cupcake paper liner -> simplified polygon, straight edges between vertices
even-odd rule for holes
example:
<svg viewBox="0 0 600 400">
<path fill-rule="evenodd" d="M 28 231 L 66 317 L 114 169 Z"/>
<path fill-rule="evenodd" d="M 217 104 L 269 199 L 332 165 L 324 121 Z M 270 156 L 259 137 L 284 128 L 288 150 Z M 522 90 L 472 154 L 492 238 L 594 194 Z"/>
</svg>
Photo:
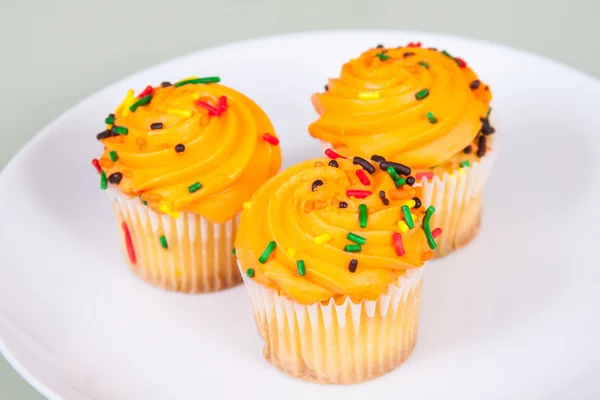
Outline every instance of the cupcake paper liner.
<svg viewBox="0 0 600 400">
<path fill-rule="evenodd" d="M 343 301 L 331 299 L 326 303 L 303 305 L 285 297 L 242 274 L 252 305 L 256 324 L 265 342 L 264 357 L 279 369 L 296 378 L 323 383 L 350 384 L 369 380 L 385 374 L 399 365 L 410 355 L 416 342 L 423 269 L 410 269 L 393 284 L 377 300 L 367 300 L 356 303 L 347 298 Z"/>
<path fill-rule="evenodd" d="M 116 189 L 107 189 L 118 223 L 122 247 L 127 261 L 135 273 L 148 282 L 164 289 L 189 293 L 198 293 L 222 290 L 239 284 L 242 280 L 232 251 L 239 221 L 239 215 L 224 223 L 213 223 L 194 213 L 182 212 L 179 218 L 175 219 L 167 215 L 158 213 L 151 208 L 144 205 L 138 197 L 131 198 Z"/>
</svg>

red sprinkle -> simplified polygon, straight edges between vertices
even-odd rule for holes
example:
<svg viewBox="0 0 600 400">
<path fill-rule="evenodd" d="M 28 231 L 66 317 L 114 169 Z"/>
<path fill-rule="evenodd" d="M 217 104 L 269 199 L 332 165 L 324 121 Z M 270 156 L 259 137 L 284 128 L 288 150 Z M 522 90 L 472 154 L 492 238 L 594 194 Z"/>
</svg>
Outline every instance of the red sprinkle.
<svg viewBox="0 0 600 400">
<path fill-rule="evenodd" d="M 415 43 L 411 42 L 409 43 L 408 43 L 407 47 L 411 48 L 414 47 L 421 47 L 421 42 L 417 42 Z"/>
<path fill-rule="evenodd" d="M 441 235 L 442 231 L 442 229 L 438 227 L 438 228 L 435 229 L 431 232 L 432 236 L 434 239 Z"/>
<path fill-rule="evenodd" d="M 276 137 L 268 133 L 265 133 L 263 136 L 264 140 L 273 145 L 278 145 L 279 143 L 279 139 Z"/>
<path fill-rule="evenodd" d="M 371 195 L 372 193 L 373 192 L 362 190 L 347 190 L 346 193 L 348 197 L 354 197 L 358 199 L 363 199 Z"/>
<path fill-rule="evenodd" d="M 415 176 L 417 180 L 420 180 L 424 178 L 431 179 L 433 179 L 434 175 L 433 172 L 420 172 L 415 175 Z"/>
<path fill-rule="evenodd" d="M 460 68 L 465 68 L 467 66 L 466 62 L 462 59 L 458 57 L 454 57 L 455 61 L 456 61 Z"/>
<path fill-rule="evenodd" d="M 136 256 L 130 232 L 126 223 L 127 222 L 123 222 L 122 224 L 122 228 L 124 232 L 127 252 L 129 256 L 130 262 L 135 265 L 136 263 Z"/>
<path fill-rule="evenodd" d="M 98 173 L 101 173 L 102 169 L 99 163 L 98 159 L 96 159 L 94 158 L 91 162 L 92 164 L 96 169 Z"/>
<path fill-rule="evenodd" d="M 393 240 L 397 256 L 402 256 L 405 254 L 405 250 L 403 245 L 402 236 L 400 233 L 394 233 L 393 236 Z"/>
<path fill-rule="evenodd" d="M 209 111 L 209 115 L 214 116 L 220 116 L 221 114 L 221 110 L 210 104 L 206 102 L 200 100 L 196 102 L 196 105 L 200 106 L 208 110 Z"/>
<path fill-rule="evenodd" d="M 362 184 L 366 186 L 369 186 L 371 182 L 370 181 L 363 170 L 358 170 L 357 169 L 356 174 Z"/>
<path fill-rule="evenodd" d="M 221 96 L 219 99 L 219 106 L 218 104 L 219 111 L 223 112 L 227 110 L 227 97 L 225 96 Z"/>
<path fill-rule="evenodd" d="M 325 155 L 332 159 L 342 158 L 344 159 L 348 158 L 339 154 L 332 150 L 332 149 L 329 148 L 325 150 Z"/>
<path fill-rule="evenodd" d="M 152 86 L 148 85 L 137 97 L 137 98 L 141 98 L 146 96 L 152 93 L 153 93 L 154 90 Z"/>
</svg>

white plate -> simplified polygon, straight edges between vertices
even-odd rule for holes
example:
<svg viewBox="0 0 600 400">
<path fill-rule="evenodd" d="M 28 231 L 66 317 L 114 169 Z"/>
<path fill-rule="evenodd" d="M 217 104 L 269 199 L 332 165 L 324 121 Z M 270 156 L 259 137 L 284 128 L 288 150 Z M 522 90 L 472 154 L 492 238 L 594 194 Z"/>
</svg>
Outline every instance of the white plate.
<svg viewBox="0 0 600 400">
<path fill-rule="evenodd" d="M 50 399 L 227 399 L 242 398 L 279 399 L 385 399 L 493 399 L 588 398 L 600 392 L 598 373 L 600 365 L 600 324 L 598 320 L 600 264 L 596 253 L 600 236 L 600 140 L 599 127 L 600 82 L 570 68 L 530 54 L 489 43 L 438 35 L 397 32 L 351 32 L 297 34 L 248 41 L 195 53 L 140 72 L 93 95 L 50 124 L 16 156 L 0 177 L 0 349 L 21 374 Z M 382 378 L 357 386 L 323 386 L 292 380 L 268 364 L 262 357 L 262 347 L 243 286 L 212 295 L 194 296 L 162 292 L 142 282 L 129 271 L 120 252 L 114 219 L 90 161 L 101 149 L 95 138 L 104 118 L 122 98 L 126 90 L 190 75 L 220 75 L 225 83 L 255 98 L 271 117 L 281 138 L 286 166 L 319 153 L 319 145 L 308 136 L 306 127 L 315 117 L 309 99 L 346 60 L 379 43 L 394 45 L 416 40 L 447 50 L 466 59 L 492 88 L 504 146 L 487 193 L 484 225 L 480 236 L 465 250 L 429 266 L 423 295 L 421 327 L 417 348 L 406 364 Z"/>
</svg>

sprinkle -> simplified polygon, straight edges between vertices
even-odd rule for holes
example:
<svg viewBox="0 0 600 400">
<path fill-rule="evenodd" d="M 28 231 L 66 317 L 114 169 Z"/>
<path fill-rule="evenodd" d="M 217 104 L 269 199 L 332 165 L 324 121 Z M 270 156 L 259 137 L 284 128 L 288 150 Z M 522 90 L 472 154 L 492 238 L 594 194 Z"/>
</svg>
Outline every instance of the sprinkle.
<svg viewBox="0 0 600 400">
<path fill-rule="evenodd" d="M 218 108 L 206 102 L 200 100 L 195 103 L 195 104 L 202 107 L 209 111 L 209 115 L 214 116 L 220 116 L 222 111 Z"/>
<path fill-rule="evenodd" d="M 269 143 L 273 145 L 277 145 L 279 144 L 279 140 L 277 137 L 273 136 L 268 133 L 266 133 L 263 135 L 263 139 Z"/>
<path fill-rule="evenodd" d="M 385 54 L 381 53 L 378 53 L 374 55 L 379 58 L 381 61 L 385 61 L 389 59 L 390 57 Z"/>
<path fill-rule="evenodd" d="M 387 206 L 390 204 L 390 203 L 389 199 L 388 199 L 384 197 L 384 198 L 381 199 L 384 205 Z"/>
<path fill-rule="evenodd" d="M 411 174 L 411 170 L 408 166 L 398 163 L 386 161 L 381 163 L 380 164 L 380 168 L 385 171 L 390 167 L 394 168 L 395 171 L 399 174 L 405 175 L 409 175 Z"/>
<path fill-rule="evenodd" d="M 348 206 L 348 204 L 347 203 L 342 201 L 342 202 L 339 203 L 339 208 L 347 208 Z"/>
<path fill-rule="evenodd" d="M 180 143 L 175 146 L 175 150 L 177 153 L 181 153 L 185 151 L 185 145 L 184 145 Z"/>
<path fill-rule="evenodd" d="M 364 245 L 366 242 L 366 238 L 363 237 L 358 235 L 351 232 L 348 232 L 347 237 L 347 239 L 351 241 L 360 245 Z"/>
<path fill-rule="evenodd" d="M 167 249 L 168 247 L 168 245 L 166 237 L 163 235 L 159 237 L 159 239 L 161 246 L 163 249 Z"/>
<path fill-rule="evenodd" d="M 296 249 L 294 248 L 288 248 L 288 251 L 287 252 L 289 256 L 293 258 L 296 254 Z"/>
<path fill-rule="evenodd" d="M 421 90 L 415 94 L 415 98 L 418 100 L 422 100 L 429 96 L 429 89 L 423 89 Z"/>
<path fill-rule="evenodd" d="M 339 166 L 338 162 L 334 160 L 332 160 L 327 164 L 331 167 L 338 168 Z"/>
<path fill-rule="evenodd" d="M 477 156 L 479 157 L 483 157 L 486 153 L 486 146 L 487 139 L 485 135 L 481 135 L 479 138 L 478 145 Z"/>
<path fill-rule="evenodd" d="M 437 119 L 432 112 L 428 112 L 426 115 L 430 123 L 433 124 L 437 123 L 438 120 Z"/>
<path fill-rule="evenodd" d="M 369 179 L 363 170 L 358 170 L 355 172 L 361 183 L 366 186 L 369 186 L 371 183 Z"/>
<path fill-rule="evenodd" d="M 380 163 L 385 161 L 387 160 L 383 157 L 379 155 L 372 155 L 371 158 L 371 160 L 377 163 Z"/>
<path fill-rule="evenodd" d="M 415 202 L 415 204 L 413 208 L 417 209 L 421 207 L 422 205 L 422 204 L 421 200 L 417 197 L 413 197 L 413 199 Z"/>
<path fill-rule="evenodd" d="M 410 195 L 407 191 L 401 190 L 390 190 L 390 196 L 392 200 L 405 200 L 410 197 Z"/>
<path fill-rule="evenodd" d="M 415 176 L 417 180 L 421 180 L 425 178 L 428 179 L 433 179 L 434 175 L 434 173 L 432 172 L 420 172 L 415 175 Z"/>
<path fill-rule="evenodd" d="M 407 58 L 415 55 L 415 53 L 413 52 L 405 52 L 403 55 L 404 58 Z"/>
<path fill-rule="evenodd" d="M 137 260 L 136 261 L 136 256 L 130 232 L 126 222 L 123 222 L 122 225 L 123 232 L 124 234 L 126 247 L 130 262 L 135 265 Z"/>
<path fill-rule="evenodd" d="M 375 47 L 378 49 L 380 49 L 384 48 L 384 45 L 383 44 L 379 44 Z"/>
<path fill-rule="evenodd" d="M 429 69 L 429 64 L 423 61 L 419 61 L 418 64 L 427 69 Z"/>
<path fill-rule="evenodd" d="M 351 273 L 355 273 L 357 269 L 358 264 L 358 260 L 356 259 L 352 259 L 349 263 L 348 269 Z"/>
<path fill-rule="evenodd" d="M 380 99 L 381 95 L 380 92 L 360 92 L 358 96 L 360 100 L 375 100 Z"/>
<path fill-rule="evenodd" d="M 252 202 L 244 202 L 243 205 L 243 209 L 247 210 L 247 209 L 251 208 L 251 206 Z"/>
<path fill-rule="evenodd" d="M 417 42 L 413 43 L 414 42 L 409 42 L 407 46 L 408 47 L 410 48 L 415 47 L 421 47 L 421 42 Z"/>
<path fill-rule="evenodd" d="M 148 202 L 140 198 L 142 204 L 146 206 L 148 205 Z"/>
<path fill-rule="evenodd" d="M 169 82 L 165 81 L 166 82 L 162 82 L 160 86 L 163 88 L 168 87 L 173 85 Z"/>
<path fill-rule="evenodd" d="M 106 175 L 104 171 L 101 171 L 100 189 L 105 190 L 107 189 L 107 179 Z"/>
<path fill-rule="evenodd" d="M 298 276 L 304 276 L 306 275 L 306 271 L 305 262 L 302 260 L 298 260 L 297 263 Z"/>
<path fill-rule="evenodd" d="M 118 107 L 117 106 L 116 112 L 120 112 L 122 109 L 124 117 L 127 111 L 126 106 L 127 105 L 132 102 L 135 98 L 133 89 L 129 89 L 126 94 L 125 98 L 124 99 Z"/>
<path fill-rule="evenodd" d="M 108 182 L 110 182 L 112 184 L 120 184 L 121 181 L 123 177 L 122 173 L 118 172 L 116 172 L 108 176 Z"/>
<path fill-rule="evenodd" d="M 357 244 L 349 244 L 344 247 L 344 251 L 347 252 L 361 252 L 361 245 Z"/>
<path fill-rule="evenodd" d="M 127 135 L 128 133 L 128 128 L 120 126 L 115 126 L 111 129 L 116 133 L 122 135 Z"/>
<path fill-rule="evenodd" d="M 177 87 L 180 87 L 189 84 L 201 84 L 216 83 L 220 82 L 220 77 L 204 77 L 206 78 L 201 78 L 189 79 L 178 82 L 173 86 Z"/>
<path fill-rule="evenodd" d="M 405 250 L 403 245 L 402 236 L 400 233 L 393 233 L 392 237 L 393 239 L 394 245 L 396 252 L 397 255 L 401 257 L 401 256 L 405 255 Z"/>
<path fill-rule="evenodd" d="M 192 113 L 190 110 L 176 109 L 168 109 L 167 112 L 168 114 L 173 115 L 184 117 L 188 118 L 191 117 Z"/>
<path fill-rule="evenodd" d="M 235 255 L 236 255 L 236 250 L 234 246 L 232 249 L 232 254 Z"/>
<path fill-rule="evenodd" d="M 158 130 L 163 128 L 163 123 L 159 122 L 157 123 L 152 123 L 150 127 L 152 131 L 153 130 Z"/>
<path fill-rule="evenodd" d="M 400 177 L 396 171 L 392 166 L 391 166 L 387 168 L 387 172 L 394 181 L 394 182 L 400 179 Z"/>
<path fill-rule="evenodd" d="M 193 193 L 201 189 L 202 187 L 203 186 L 199 183 L 201 182 L 195 182 L 195 183 L 189 186 L 188 185 L 188 189 L 189 193 Z"/>
<path fill-rule="evenodd" d="M 115 120 L 115 117 L 113 116 L 109 116 L 105 119 L 105 123 L 109 125 L 110 125 L 114 124 Z"/>
<path fill-rule="evenodd" d="M 404 204 L 410 208 L 414 208 L 416 204 L 416 201 L 413 199 L 406 201 Z"/>
<path fill-rule="evenodd" d="M 118 135 L 111 130 L 106 130 L 96 135 L 97 140 L 101 140 Z"/>
<path fill-rule="evenodd" d="M 255 275 L 255 270 L 251 268 L 250 268 L 246 270 L 246 274 L 249 278 L 253 278 Z"/>
<path fill-rule="evenodd" d="M 470 154 L 472 151 L 472 145 L 470 145 L 466 147 L 465 148 L 463 151 L 465 154 Z"/>
<path fill-rule="evenodd" d="M 400 188 L 401 187 L 405 184 L 406 184 L 406 179 L 404 178 L 399 178 L 399 179 L 394 181 L 396 188 Z"/>
<path fill-rule="evenodd" d="M 367 226 L 367 221 L 368 217 L 367 212 L 367 206 L 364 204 L 360 204 L 359 207 L 359 224 L 361 228 L 366 228 Z"/>
<path fill-rule="evenodd" d="M 276 243 L 275 241 L 271 241 L 267 246 L 258 260 L 260 263 L 265 264 L 273 251 L 274 251 L 276 247 Z"/>
<path fill-rule="evenodd" d="M 440 236 L 442 232 L 442 229 L 438 227 L 439 228 L 436 228 L 431 232 L 432 236 L 434 239 Z"/>
<path fill-rule="evenodd" d="M 466 160 L 468 161 L 464 161 L 459 164 L 461 168 L 469 167 L 471 166 L 470 161 Z"/>
<path fill-rule="evenodd" d="M 314 193 L 316 191 L 318 187 L 322 186 L 324 184 L 322 180 L 318 179 L 313 182 L 311 188 Z"/>
<path fill-rule="evenodd" d="M 144 97 L 148 95 L 153 93 L 153 91 L 154 91 L 152 86 L 148 85 L 137 97 L 139 99 Z"/>
<path fill-rule="evenodd" d="M 457 57 L 454 57 L 455 62 L 457 63 L 460 68 L 465 68 L 467 65 L 465 61 L 461 58 Z"/>
<path fill-rule="evenodd" d="M 405 233 L 410 229 L 405 221 L 401 220 L 398 223 L 399 228 L 402 233 Z"/>
<path fill-rule="evenodd" d="M 435 209 L 433 206 L 429 206 L 426 211 L 423 221 L 423 225 L 422 226 L 426 236 L 429 246 L 434 251 L 437 247 L 435 240 L 432 235 L 430 227 L 430 223 L 432 215 L 435 211 Z"/>
<path fill-rule="evenodd" d="M 376 168 L 370 163 L 365 159 L 360 157 L 354 157 L 353 160 L 353 164 L 358 165 L 359 165 L 366 170 L 369 174 L 373 174 L 376 170 Z"/>
<path fill-rule="evenodd" d="M 180 213 L 173 210 L 172 210 L 170 206 L 166 204 L 162 204 L 159 206 L 159 210 L 175 219 L 177 219 L 180 217 Z"/>
<path fill-rule="evenodd" d="M 129 108 L 131 112 L 135 112 L 136 111 L 138 107 L 149 104 L 153 96 L 154 95 L 150 94 L 148 95 L 143 97 L 138 100 L 132 104 Z"/>
<path fill-rule="evenodd" d="M 328 91 L 329 89 L 329 87 L 327 83 L 324 87 L 325 91 Z"/>
<path fill-rule="evenodd" d="M 219 97 L 219 101 L 218 108 L 219 106 L 219 111 L 222 112 L 226 111 L 228 106 L 227 100 L 228 100 L 227 96 L 224 95 Z"/>
<path fill-rule="evenodd" d="M 403 215 L 405 221 L 410 229 L 414 228 L 414 222 L 412 216 L 411 212 L 410 214 L 410 209 L 407 205 L 403 205 L 401 208 Z"/>
<path fill-rule="evenodd" d="M 101 173 L 102 171 L 102 169 L 99 163 L 98 159 L 93 158 L 91 162 L 93 166 L 94 166 L 98 173 Z"/>
<path fill-rule="evenodd" d="M 406 178 L 406 182 L 409 186 L 413 186 L 416 180 L 415 179 L 413 176 L 409 176 Z"/>
<path fill-rule="evenodd" d="M 354 197 L 358 199 L 363 199 L 371 195 L 372 193 L 373 192 L 362 190 L 353 190 L 351 189 L 346 191 L 346 195 L 349 197 Z"/>
<path fill-rule="evenodd" d="M 315 245 L 321 245 L 328 242 L 330 239 L 331 241 L 331 234 L 327 233 L 324 233 L 314 238 L 313 240 Z"/>
<path fill-rule="evenodd" d="M 381 198 L 385 198 L 386 197 L 385 192 L 386 191 L 381 190 L 379 193 L 379 197 Z"/>
<path fill-rule="evenodd" d="M 492 111 L 492 107 L 490 107 L 486 115 L 486 118 L 488 118 L 488 120 L 490 116 Z"/>
<path fill-rule="evenodd" d="M 445 50 L 442 50 L 441 53 L 446 56 L 450 58 L 453 58 L 452 55 Z"/>
<path fill-rule="evenodd" d="M 422 254 L 421 259 L 425 262 L 433 258 L 434 256 L 434 252 L 432 251 L 427 251 Z"/>
<path fill-rule="evenodd" d="M 489 120 L 488 118 L 480 118 L 480 120 L 482 123 L 482 127 L 481 131 L 484 135 L 488 135 L 494 133 L 495 131 L 495 129 L 490 125 Z"/>
<path fill-rule="evenodd" d="M 479 88 L 481 83 L 479 79 L 472 81 L 470 84 L 470 89 L 477 89 Z"/>
<path fill-rule="evenodd" d="M 109 156 L 112 162 L 116 162 L 118 160 L 118 156 L 116 151 L 110 151 Z"/>
<path fill-rule="evenodd" d="M 331 149 L 330 150 L 329 148 L 325 150 L 325 155 L 332 159 L 342 158 L 344 159 L 348 158 L 337 153 Z"/>
</svg>

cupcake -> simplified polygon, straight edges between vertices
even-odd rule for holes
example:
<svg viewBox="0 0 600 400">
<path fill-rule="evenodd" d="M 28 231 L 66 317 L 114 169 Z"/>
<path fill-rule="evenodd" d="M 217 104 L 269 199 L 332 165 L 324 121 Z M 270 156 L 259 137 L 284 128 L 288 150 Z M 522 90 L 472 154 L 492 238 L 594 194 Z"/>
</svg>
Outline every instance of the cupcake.
<svg viewBox="0 0 600 400">
<path fill-rule="evenodd" d="M 354 154 L 365 158 L 376 157 L 398 161 L 410 168 L 401 182 L 423 187 L 422 199 L 424 206 L 434 205 L 436 212 L 432 223 L 444 230 L 435 256 L 442 256 L 466 244 L 476 236 L 479 230 L 482 210 L 482 193 L 496 154 L 493 138 L 494 129 L 490 121 L 490 101 L 492 96 L 488 85 L 484 84 L 463 60 L 446 52 L 411 43 L 407 47 L 385 48 L 381 45 L 367 51 L 342 66 L 340 78 L 330 80 L 324 92 L 312 95 L 312 102 L 320 117 L 308 127 L 310 134 L 341 154 Z"/>
<path fill-rule="evenodd" d="M 434 255 L 432 249 L 440 229 L 432 229 L 431 220 L 434 208 L 425 209 L 419 199 L 421 190 L 407 185 L 397 188 L 391 175 L 361 158 L 346 159 L 335 155 L 336 159 L 324 158 L 303 162 L 282 172 L 271 179 L 256 192 L 248 208 L 243 211 L 236 241 L 238 261 L 251 301 L 256 323 L 265 342 L 264 355 L 272 364 L 295 378 L 323 383 L 350 384 L 373 379 L 395 368 L 409 356 L 415 344 L 419 315 L 419 307 L 424 263 Z"/>
<path fill-rule="evenodd" d="M 106 118 L 107 129 L 96 136 L 104 146 L 103 156 L 92 161 L 100 174 L 101 188 L 107 191 L 114 210 L 126 259 L 135 273 L 152 284 L 170 290 L 192 293 L 208 292 L 225 289 L 242 282 L 232 251 L 242 206 L 259 186 L 278 171 L 281 163 L 280 148 L 271 123 L 261 108 L 241 93 L 219 84 L 219 77 L 191 78 L 173 84 L 166 82 L 157 87 L 148 86 L 136 96 L 131 89 L 115 112 Z"/>
</svg>

